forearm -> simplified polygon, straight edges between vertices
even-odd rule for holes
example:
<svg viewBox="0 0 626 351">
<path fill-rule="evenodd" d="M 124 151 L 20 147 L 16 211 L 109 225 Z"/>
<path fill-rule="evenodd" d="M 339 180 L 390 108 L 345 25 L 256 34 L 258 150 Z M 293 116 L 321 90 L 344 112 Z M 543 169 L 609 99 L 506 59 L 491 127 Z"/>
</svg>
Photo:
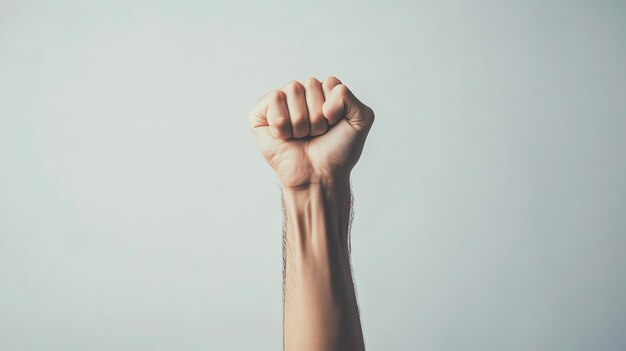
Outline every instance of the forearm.
<svg viewBox="0 0 626 351">
<path fill-rule="evenodd" d="M 310 185 L 296 189 L 283 189 L 283 195 L 286 218 L 284 255 L 285 259 L 284 306 L 285 350 L 363 350 L 364 346 L 350 264 L 348 236 L 351 200 L 349 181 L 347 177 L 336 181 Z"/>
<path fill-rule="evenodd" d="M 337 77 L 329 77 L 322 82 L 312 77 L 303 82 L 291 81 L 278 90 L 269 91 L 256 103 L 250 114 L 250 126 L 263 156 L 276 173 L 282 185 L 285 214 L 284 261 L 284 345 L 286 351 L 364 350 L 364 345 L 351 269 L 348 233 L 350 222 L 351 196 L 349 182 L 349 173 L 359 160 L 368 133 L 374 121 L 374 111 L 359 100 Z"/>
</svg>

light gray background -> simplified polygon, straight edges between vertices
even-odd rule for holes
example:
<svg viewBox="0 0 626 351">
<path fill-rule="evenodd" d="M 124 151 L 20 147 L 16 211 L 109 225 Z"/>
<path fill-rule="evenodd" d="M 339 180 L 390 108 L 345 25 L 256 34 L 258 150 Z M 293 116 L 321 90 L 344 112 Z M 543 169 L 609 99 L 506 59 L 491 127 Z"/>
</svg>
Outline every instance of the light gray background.
<svg viewBox="0 0 626 351">
<path fill-rule="evenodd" d="M 626 348 L 626 69 L 626 5 L 622 1 L 416 2 L 256 2 L 162 1 L 141 3 L 125 1 L 57 1 L 53 2 L 2 1 L 0 7 L 0 350 L 278 350 L 281 346 L 281 270 L 279 189 L 274 175 L 258 153 L 247 127 L 247 115 L 257 97 L 289 80 L 337 75 L 378 113 L 361 161 L 353 173 L 356 218 L 353 228 L 353 258 L 366 342 L 370 350 L 622 350 Z"/>
</svg>

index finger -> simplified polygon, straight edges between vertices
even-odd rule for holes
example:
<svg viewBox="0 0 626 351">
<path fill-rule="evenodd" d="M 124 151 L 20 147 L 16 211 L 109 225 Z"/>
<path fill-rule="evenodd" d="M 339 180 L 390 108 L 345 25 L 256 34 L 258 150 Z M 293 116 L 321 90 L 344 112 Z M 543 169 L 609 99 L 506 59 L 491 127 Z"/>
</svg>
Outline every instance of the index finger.
<svg viewBox="0 0 626 351">
<path fill-rule="evenodd" d="M 285 95 L 282 91 L 276 90 L 270 92 L 265 95 L 256 103 L 251 115 L 250 122 L 251 128 L 268 127 L 273 136 L 282 139 L 287 139 L 291 137 L 292 133 L 289 113 Z"/>
</svg>

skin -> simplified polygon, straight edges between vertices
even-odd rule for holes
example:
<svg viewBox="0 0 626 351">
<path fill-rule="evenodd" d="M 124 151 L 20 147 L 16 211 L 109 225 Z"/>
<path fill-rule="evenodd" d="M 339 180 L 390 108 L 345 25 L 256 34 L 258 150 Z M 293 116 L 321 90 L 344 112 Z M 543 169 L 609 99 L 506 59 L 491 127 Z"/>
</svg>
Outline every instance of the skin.
<svg viewBox="0 0 626 351">
<path fill-rule="evenodd" d="M 302 82 L 291 81 L 278 90 L 270 91 L 257 102 L 250 116 L 250 126 L 262 154 L 276 173 L 282 186 L 285 217 L 284 257 L 285 261 L 284 300 L 284 350 L 364 350 L 364 343 L 351 270 L 348 233 L 350 222 L 351 195 L 350 190 L 350 173 L 360 157 L 367 135 L 374 121 L 374 111 L 357 99 L 347 87 L 333 76 L 321 82 L 312 77 Z"/>
</svg>

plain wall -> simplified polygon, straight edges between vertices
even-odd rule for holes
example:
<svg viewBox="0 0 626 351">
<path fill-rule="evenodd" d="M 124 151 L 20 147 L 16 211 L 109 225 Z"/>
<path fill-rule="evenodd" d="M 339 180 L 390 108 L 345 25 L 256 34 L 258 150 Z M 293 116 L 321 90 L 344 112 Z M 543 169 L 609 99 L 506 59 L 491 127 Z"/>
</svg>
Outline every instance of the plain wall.
<svg viewBox="0 0 626 351">
<path fill-rule="evenodd" d="M 279 350 L 282 344 L 281 259 L 281 214 L 278 181 L 257 151 L 246 120 L 256 98 L 290 80 L 336 75 L 376 112 L 377 119 L 353 178 L 355 220 L 352 232 L 353 263 L 366 342 L 369 350 L 625 350 L 626 338 L 626 4 L 621 1 L 482 1 L 348 2 L 66 1 L 0 1 L 0 350 Z"/>
</svg>

